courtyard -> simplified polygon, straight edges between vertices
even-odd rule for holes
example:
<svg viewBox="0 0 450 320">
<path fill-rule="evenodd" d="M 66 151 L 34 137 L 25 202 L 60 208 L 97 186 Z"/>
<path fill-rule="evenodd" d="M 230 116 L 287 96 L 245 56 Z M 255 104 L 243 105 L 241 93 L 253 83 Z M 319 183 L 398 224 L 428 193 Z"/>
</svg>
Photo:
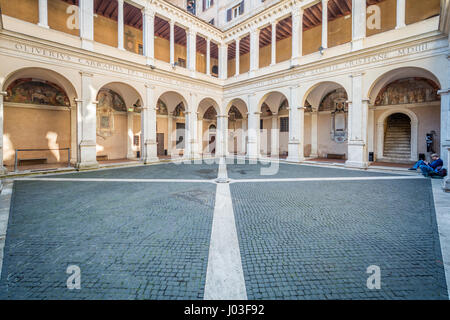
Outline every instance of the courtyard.
<svg viewBox="0 0 450 320">
<path fill-rule="evenodd" d="M 38 175 L 15 179 L 14 183 L 5 183 L 3 193 L 11 192 L 9 214 L 0 219 L 6 234 L 0 282 L 0 299 L 163 299 L 167 300 L 244 299 L 448 299 L 444 263 L 447 252 L 441 248 L 443 240 L 439 236 L 436 201 L 433 194 L 438 182 L 407 171 L 360 170 L 334 167 L 273 162 L 254 162 L 242 159 L 230 158 L 220 163 L 217 159 L 185 163 L 181 162 L 67 173 Z M 378 266 L 381 271 L 381 289 L 368 289 L 368 266 Z M 68 266 L 77 266 L 81 272 L 80 289 L 68 290 Z M 442 199 L 448 200 L 447 195 L 440 191 Z"/>
</svg>

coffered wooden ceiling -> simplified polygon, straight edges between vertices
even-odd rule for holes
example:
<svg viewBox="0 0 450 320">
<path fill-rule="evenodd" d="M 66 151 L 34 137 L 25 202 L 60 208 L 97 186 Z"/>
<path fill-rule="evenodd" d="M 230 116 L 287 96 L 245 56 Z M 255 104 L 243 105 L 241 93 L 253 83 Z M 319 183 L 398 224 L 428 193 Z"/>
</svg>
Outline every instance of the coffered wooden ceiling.
<svg viewBox="0 0 450 320">
<path fill-rule="evenodd" d="M 305 9 L 303 19 L 303 31 L 322 25 L 322 2 Z M 328 5 L 328 20 L 332 21 L 337 18 L 351 14 L 352 0 L 329 0 Z M 95 13 L 117 21 L 118 9 L 117 0 L 94 0 L 94 7 Z M 142 30 L 143 23 L 142 14 L 140 9 L 126 2 L 124 4 L 124 24 Z M 278 22 L 277 27 L 277 41 L 290 37 L 292 33 L 292 17 L 288 17 Z M 155 20 L 155 35 L 168 40 L 170 39 L 170 28 L 169 23 L 156 15 Z M 263 47 L 271 44 L 271 26 L 261 29 L 260 36 L 259 46 Z M 186 33 L 184 29 L 175 25 L 175 43 L 186 46 Z M 250 49 L 249 37 L 247 36 L 240 40 L 240 55 L 248 53 Z M 206 41 L 201 36 L 197 36 L 197 51 L 206 55 Z M 235 53 L 235 42 L 229 44 L 228 55 L 229 59 L 234 59 Z M 211 46 L 211 53 L 212 57 L 217 59 L 218 54 L 217 45 Z M 386 0 L 367 0 L 367 5 L 372 5 Z M 71 4 L 78 5 L 78 0 L 61 0 Z"/>
</svg>

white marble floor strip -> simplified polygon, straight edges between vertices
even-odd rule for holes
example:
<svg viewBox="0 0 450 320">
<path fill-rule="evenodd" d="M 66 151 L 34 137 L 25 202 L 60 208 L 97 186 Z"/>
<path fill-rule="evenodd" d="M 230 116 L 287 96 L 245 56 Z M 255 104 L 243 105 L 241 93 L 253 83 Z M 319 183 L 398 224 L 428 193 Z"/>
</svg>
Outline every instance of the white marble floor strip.
<svg viewBox="0 0 450 320">
<path fill-rule="evenodd" d="M 450 300 L 450 193 L 445 193 L 442 188 L 442 180 L 432 180 L 432 186 L 436 217 L 441 248 L 443 260 L 446 279 L 448 294 Z"/>
<path fill-rule="evenodd" d="M 9 217 L 10 209 L 10 205 L 12 194 L 13 181 L 3 181 L 3 188 L 0 195 L 0 277 L 1 279 L 2 266 L 4 254 L 4 249 L 7 229 Z"/>
<path fill-rule="evenodd" d="M 204 300 L 247 300 L 246 290 L 241 258 L 232 202 L 229 184 L 225 182 L 217 184 L 215 205 L 209 253 L 204 296 Z M 218 181 L 227 181 L 227 174 L 225 161 L 221 161 L 219 169 L 219 174 Z"/>
</svg>

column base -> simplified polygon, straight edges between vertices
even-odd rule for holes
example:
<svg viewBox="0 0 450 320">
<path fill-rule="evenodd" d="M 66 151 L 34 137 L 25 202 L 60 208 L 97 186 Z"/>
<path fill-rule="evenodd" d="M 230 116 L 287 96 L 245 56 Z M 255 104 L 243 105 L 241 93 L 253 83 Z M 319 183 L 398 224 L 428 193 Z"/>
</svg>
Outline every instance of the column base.
<svg viewBox="0 0 450 320">
<path fill-rule="evenodd" d="M 0 167 L 0 175 L 4 175 L 8 173 L 8 171 L 5 167 L 1 166 Z"/>
<path fill-rule="evenodd" d="M 345 162 L 345 167 L 354 168 L 367 169 L 369 167 L 368 162 L 349 161 L 348 161 Z"/>
<path fill-rule="evenodd" d="M 95 141 L 82 141 L 79 146 L 80 158 L 75 167 L 79 170 L 90 169 L 94 169 L 99 167 L 99 165 L 96 158 L 96 145 Z"/>
<path fill-rule="evenodd" d="M 302 153 L 301 150 L 301 146 L 300 142 L 297 141 L 299 140 L 291 140 L 288 145 L 288 156 L 286 160 L 286 161 L 291 162 L 300 162 L 304 161 L 303 151 Z"/>
<path fill-rule="evenodd" d="M 363 39 L 357 39 L 352 41 L 352 51 L 355 51 L 363 49 L 364 44 Z"/>
<path fill-rule="evenodd" d="M 159 158 L 157 157 L 152 157 L 150 158 L 144 159 L 143 162 L 145 164 L 152 164 L 158 162 L 159 162 Z"/>
<path fill-rule="evenodd" d="M 450 177 L 448 176 L 444 178 L 443 185 L 443 189 L 445 192 L 449 192 L 450 194 Z"/>
<path fill-rule="evenodd" d="M 309 156 L 309 158 L 319 158 L 319 155 L 316 153 L 311 153 Z"/>
<path fill-rule="evenodd" d="M 77 170 L 84 170 L 95 169 L 99 168 L 99 164 L 96 160 L 95 162 L 83 162 L 77 163 L 75 167 L 76 167 Z"/>
</svg>

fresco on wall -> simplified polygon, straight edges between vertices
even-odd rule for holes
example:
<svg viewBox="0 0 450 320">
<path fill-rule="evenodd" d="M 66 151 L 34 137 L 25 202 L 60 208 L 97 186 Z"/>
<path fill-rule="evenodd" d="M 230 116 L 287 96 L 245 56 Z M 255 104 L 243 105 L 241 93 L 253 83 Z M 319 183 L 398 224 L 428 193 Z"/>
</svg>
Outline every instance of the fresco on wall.
<svg viewBox="0 0 450 320">
<path fill-rule="evenodd" d="M 422 78 L 408 78 L 395 81 L 389 84 L 382 89 L 378 95 L 375 102 L 375 106 L 423 103 L 428 102 L 439 101 L 441 97 L 436 93 L 439 89 L 435 83 L 429 80 Z"/>
<path fill-rule="evenodd" d="M 272 113 L 269 107 L 266 103 L 263 103 L 261 107 L 261 117 L 273 116 L 272 115 Z"/>
<path fill-rule="evenodd" d="M 5 99 L 5 102 L 53 106 L 63 106 L 70 107 L 70 102 L 68 97 L 64 90 L 55 84 L 47 81 L 28 78 L 29 79 L 20 79 L 16 80 L 9 85 L 7 89 L 7 95 Z"/>
<path fill-rule="evenodd" d="M 173 113 L 173 116 L 178 117 L 184 117 L 185 115 L 185 109 L 183 104 L 181 101 L 181 103 L 177 105 Z"/>
<path fill-rule="evenodd" d="M 322 100 L 322 101 L 319 106 L 319 111 L 329 111 L 334 112 L 338 109 L 343 111 L 348 112 L 348 104 L 345 102 L 349 99 L 345 90 L 341 88 L 339 88 L 327 94 Z"/>
<path fill-rule="evenodd" d="M 215 120 L 217 115 L 217 113 L 214 107 L 212 106 L 210 106 L 205 113 L 203 118 L 206 119 L 211 120 Z"/>
<path fill-rule="evenodd" d="M 233 105 L 230 109 L 228 113 L 229 117 L 230 122 L 231 121 L 243 119 L 243 117 L 241 113 L 238 109 L 238 108 Z"/>
<path fill-rule="evenodd" d="M 127 108 L 125 103 L 121 96 L 117 93 L 112 90 L 108 89 L 101 89 L 97 96 L 98 105 L 97 106 L 97 135 L 105 139 L 110 136 L 114 135 L 114 111 L 123 112 L 127 112 Z"/>
<path fill-rule="evenodd" d="M 158 100 L 157 107 L 157 115 L 168 115 L 168 112 L 166 104 L 161 100 Z"/>
<path fill-rule="evenodd" d="M 287 99 L 285 99 L 280 105 L 278 112 L 279 114 L 282 111 L 288 111 L 289 104 L 288 103 Z"/>
</svg>

